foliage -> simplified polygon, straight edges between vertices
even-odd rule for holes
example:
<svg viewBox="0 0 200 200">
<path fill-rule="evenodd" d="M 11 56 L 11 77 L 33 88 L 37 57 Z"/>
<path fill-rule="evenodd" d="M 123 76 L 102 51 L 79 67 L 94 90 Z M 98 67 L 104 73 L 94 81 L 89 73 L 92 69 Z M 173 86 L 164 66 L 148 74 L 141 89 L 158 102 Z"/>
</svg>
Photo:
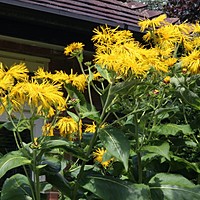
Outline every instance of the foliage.
<svg viewBox="0 0 200 200">
<path fill-rule="evenodd" d="M 187 20 L 187 21 L 193 23 L 200 20 L 200 14 L 199 16 L 200 8 L 200 1 L 198 0 L 193 0 L 189 1 L 185 0 L 168 0 L 167 4 L 164 7 L 164 12 L 170 17 L 178 17 L 182 23 L 183 22 Z"/>
<path fill-rule="evenodd" d="M 168 3 L 168 0 L 162 1 L 164 0 L 136 0 L 139 2 L 147 4 L 148 8 L 152 10 L 158 10 L 162 11 L 163 10 L 163 6 L 166 5 L 167 1 Z"/>
<path fill-rule="evenodd" d="M 78 60 L 81 74 L 75 73 L 67 74 L 63 71 L 47 72 L 40 68 L 30 77 L 25 64 L 15 65 L 8 69 L 1 64 L 0 71 L 0 111 L 7 114 L 8 120 L 2 126 L 12 131 L 15 138 L 18 150 L 8 153 L 0 158 L 0 178 L 10 170 L 23 165 L 26 175 L 16 174 L 5 181 L 1 193 L 1 200 L 7 200 L 13 198 L 14 193 L 21 199 L 41 200 L 41 194 L 51 188 L 56 188 L 60 193 L 60 199 L 103 199 L 107 200 L 112 199 L 120 200 L 135 199 L 142 200 L 150 199 L 154 200 L 159 199 L 200 199 L 200 170 L 199 149 L 200 89 L 200 42 L 199 38 L 200 30 L 200 24 L 187 24 L 173 25 L 166 22 L 166 16 L 162 15 L 157 18 L 140 22 L 141 30 L 147 32 L 144 36 L 145 45 L 135 41 L 131 32 L 126 30 L 113 29 L 106 26 L 95 29 L 92 39 L 95 47 L 94 61 L 84 63 L 83 54 L 84 43 L 73 43 L 67 46 L 64 51 L 65 55 Z M 34 124 L 39 118 L 43 119 L 44 125 L 38 138 L 34 137 Z M 21 132 L 26 129 L 30 130 L 31 142 L 27 144 L 22 141 Z M 45 175 L 46 181 L 40 182 L 40 175 Z M 24 115 L 24 109 L 29 110 L 29 116 Z M 28 174 L 27 168 L 32 172 L 32 177 Z"/>
</svg>

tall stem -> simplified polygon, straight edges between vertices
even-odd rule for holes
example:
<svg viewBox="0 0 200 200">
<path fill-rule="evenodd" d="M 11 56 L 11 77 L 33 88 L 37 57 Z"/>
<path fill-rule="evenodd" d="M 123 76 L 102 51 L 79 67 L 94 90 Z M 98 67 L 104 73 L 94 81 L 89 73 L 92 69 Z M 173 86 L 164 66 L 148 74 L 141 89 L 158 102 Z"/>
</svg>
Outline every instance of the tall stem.
<svg viewBox="0 0 200 200">
<path fill-rule="evenodd" d="M 111 86 L 110 84 L 108 93 L 107 98 L 103 107 L 102 112 L 100 118 L 101 123 L 98 124 L 95 132 L 93 135 L 92 139 L 89 146 L 88 150 L 86 154 L 86 155 L 88 158 L 91 153 L 92 149 L 96 141 L 98 134 L 98 130 L 104 120 L 103 120 L 105 116 L 107 105 L 108 107 L 110 95 L 111 90 Z M 77 180 L 74 188 L 72 200 L 76 200 L 76 198 L 79 186 L 79 181 L 81 178 L 83 174 L 85 165 L 86 165 L 87 161 L 83 161 L 78 175 L 77 178 Z"/>
<path fill-rule="evenodd" d="M 76 198 L 79 186 L 79 181 L 81 178 L 84 171 L 84 167 L 85 167 L 87 161 L 83 161 L 78 175 L 77 177 L 77 181 L 75 185 L 75 188 L 74 188 L 72 200 L 76 200 Z M 97 129 L 93 136 L 88 149 L 86 156 L 89 157 L 90 153 L 91 153 L 92 149 L 97 137 L 97 131 L 98 133 Z"/>
<path fill-rule="evenodd" d="M 135 121 L 135 127 L 136 143 L 136 148 L 137 158 L 138 164 L 137 162 L 138 166 L 138 183 L 142 183 L 142 178 L 143 180 L 142 173 L 142 168 L 141 155 L 139 150 L 140 146 L 139 141 L 139 137 L 138 122 L 138 117 L 136 113 L 135 115 L 135 119 L 134 117 Z"/>
<path fill-rule="evenodd" d="M 34 149 L 33 152 L 33 172 L 34 180 L 35 196 L 36 200 L 40 200 L 40 186 L 39 175 L 37 167 L 37 149 Z"/>
</svg>

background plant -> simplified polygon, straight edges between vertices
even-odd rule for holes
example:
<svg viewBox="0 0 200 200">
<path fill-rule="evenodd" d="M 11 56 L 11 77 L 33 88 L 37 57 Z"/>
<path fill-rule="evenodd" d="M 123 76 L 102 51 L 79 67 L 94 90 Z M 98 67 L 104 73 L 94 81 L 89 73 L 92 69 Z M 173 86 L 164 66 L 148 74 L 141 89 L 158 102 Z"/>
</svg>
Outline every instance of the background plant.
<svg viewBox="0 0 200 200">
<path fill-rule="evenodd" d="M 13 194 L 18 195 L 19 199 L 33 199 L 38 200 L 42 198 L 41 192 L 53 187 L 57 188 L 60 192 L 60 199 L 185 199 L 199 199 L 199 125 L 198 126 L 200 105 L 199 96 L 199 65 L 200 27 L 199 23 L 174 25 L 167 23 L 165 14 L 157 18 L 140 22 L 141 30 L 146 32 L 144 38 L 145 46 L 136 41 L 131 32 L 126 30 L 112 29 L 106 26 L 95 29 L 93 39 L 95 50 L 94 61 L 83 63 L 83 53 L 84 43 L 72 43 L 65 48 L 64 54 L 78 60 L 81 74 L 75 73 L 67 74 L 61 70 L 51 73 L 39 69 L 29 78 L 27 68 L 22 64 L 13 66 L 8 70 L 1 66 L 0 77 L 1 111 L 8 113 L 8 122 L 1 125 L 13 131 L 19 150 L 7 154 L 0 159 L 0 173 L 1 177 L 10 169 L 26 164 L 34 174 L 32 180 L 27 172 L 26 176 L 17 174 L 8 179 L 4 184 L 1 194 L 2 200 L 13 198 Z M 34 139 L 34 122 L 39 118 L 44 118 L 44 125 L 39 138 Z M 29 129 L 31 137 L 31 144 L 25 144 L 21 139 L 20 134 L 23 129 Z M 28 105 L 30 112 L 30 117 L 24 117 L 23 111 Z M 46 182 L 42 183 L 38 180 L 40 175 L 46 175 Z M 16 115 L 16 111 L 21 114 Z"/>
</svg>

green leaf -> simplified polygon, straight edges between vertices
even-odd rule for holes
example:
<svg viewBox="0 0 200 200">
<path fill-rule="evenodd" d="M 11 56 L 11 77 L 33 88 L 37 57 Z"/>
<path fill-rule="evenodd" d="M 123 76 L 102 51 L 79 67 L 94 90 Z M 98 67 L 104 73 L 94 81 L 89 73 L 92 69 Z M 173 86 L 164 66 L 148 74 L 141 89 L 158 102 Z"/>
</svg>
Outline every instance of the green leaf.
<svg viewBox="0 0 200 200">
<path fill-rule="evenodd" d="M 0 178 L 8 171 L 11 169 L 24 165 L 28 165 L 31 164 L 31 160 L 27 159 L 29 158 L 24 157 L 21 151 L 14 151 L 7 153 L 7 154 L 0 158 Z"/>
<path fill-rule="evenodd" d="M 12 131 L 16 131 L 21 132 L 27 129 L 30 129 L 30 123 L 28 119 L 25 119 L 21 120 L 14 120 L 14 126 L 13 123 L 9 121 L 3 124 L 3 128 L 4 126 L 7 130 Z"/>
<path fill-rule="evenodd" d="M 119 200 L 146 200 L 151 199 L 150 194 L 149 188 L 147 185 L 141 184 L 135 184 L 125 181 L 120 180 L 109 176 L 103 176 L 97 173 L 86 171 L 82 178 L 80 182 L 80 184 L 83 188 L 88 190 L 104 200 L 112 200 L 110 199 Z"/>
<path fill-rule="evenodd" d="M 71 197 L 72 189 L 69 183 L 61 174 L 57 173 L 58 174 L 53 174 L 46 172 L 46 178 L 47 182 L 54 186 L 55 187 L 65 195 L 69 197 Z"/>
<path fill-rule="evenodd" d="M 179 90 L 180 94 L 181 94 L 182 98 L 184 101 L 198 110 L 200 110 L 200 97 L 197 95 L 199 94 L 197 94 L 185 87 L 181 87 Z"/>
<path fill-rule="evenodd" d="M 29 182 L 27 177 L 21 174 L 16 174 L 11 177 L 7 179 L 6 180 L 3 185 L 3 187 L 1 193 L 1 200 L 32 200 L 32 196 L 30 187 Z"/>
<path fill-rule="evenodd" d="M 107 127 L 109 128 L 101 129 L 99 133 L 99 137 L 101 141 L 105 147 L 108 152 L 113 156 L 123 163 L 126 171 L 128 170 L 128 163 L 130 148 L 130 144 L 128 140 L 123 133 L 119 129 L 115 128 L 111 128 Z"/>
<path fill-rule="evenodd" d="M 147 151 L 152 153 L 156 153 L 156 154 L 164 157 L 168 160 L 170 160 L 169 154 L 169 150 L 170 148 L 169 143 L 166 142 L 161 145 L 159 146 L 146 146 L 142 148 L 142 150 Z"/>
<path fill-rule="evenodd" d="M 151 192 L 152 196 L 152 199 L 167 200 L 175 200 L 173 199 L 182 200 L 186 200 L 190 199 L 195 200 L 199 200 L 200 198 L 200 187 L 199 185 L 197 186 L 184 177 L 180 175 L 163 173 L 159 173 L 154 176 L 149 182 Z"/>
<path fill-rule="evenodd" d="M 153 131 L 160 135 L 164 135 L 166 136 L 171 135 L 175 136 L 177 133 L 181 132 L 186 135 L 188 135 L 192 133 L 193 133 L 193 132 L 189 124 L 184 125 L 170 124 L 163 124 L 165 125 L 155 126 L 150 130 Z"/>
<path fill-rule="evenodd" d="M 111 93 L 110 94 L 115 96 L 117 94 L 123 95 L 128 94 L 132 91 L 134 87 L 136 87 L 138 81 L 136 79 L 130 80 L 132 79 L 129 79 L 125 80 L 126 81 L 116 83 L 111 89 Z"/>
<path fill-rule="evenodd" d="M 80 106 L 80 115 L 82 119 L 87 118 L 93 120 L 97 122 L 100 122 L 100 117 L 99 113 L 93 105 L 87 104 L 83 104 L 85 105 Z"/>
<path fill-rule="evenodd" d="M 79 122 L 79 118 L 75 113 L 68 111 L 67 110 L 67 114 L 73 118 L 77 123 Z"/>
<path fill-rule="evenodd" d="M 84 105 L 86 102 L 86 100 L 84 96 L 81 92 L 76 89 L 78 88 L 76 88 L 70 84 L 65 84 L 65 87 L 67 91 L 70 96 L 70 98 L 79 99 L 80 101 L 81 102 L 77 104 L 81 105 Z"/>
<path fill-rule="evenodd" d="M 41 168 L 41 170 L 42 172 L 47 171 L 50 173 L 54 173 L 54 174 L 59 172 L 61 169 L 61 163 L 60 159 L 55 156 L 51 155 L 53 156 L 48 155 L 50 156 L 43 156 L 42 158 L 41 165 L 43 165 L 45 166 Z"/>
<path fill-rule="evenodd" d="M 81 159 L 87 161 L 88 158 L 85 155 L 82 149 L 77 146 L 73 143 L 72 142 L 59 139 L 53 139 L 51 138 L 53 137 L 49 138 L 49 140 L 43 142 L 41 148 L 44 152 L 49 151 L 53 149 L 58 148 L 62 149 L 67 152 L 70 153 L 76 157 Z"/>
<path fill-rule="evenodd" d="M 181 163 L 182 167 L 188 169 L 192 169 L 198 173 L 200 174 L 200 169 L 197 163 L 192 163 L 188 161 L 183 158 L 173 155 L 171 155 L 171 158 L 176 162 L 177 162 Z"/>
<path fill-rule="evenodd" d="M 96 64 L 95 66 L 97 70 L 101 75 L 104 79 L 106 79 L 110 84 L 111 82 L 111 81 L 109 73 L 107 69 L 106 68 L 102 68 L 100 65 Z"/>
</svg>

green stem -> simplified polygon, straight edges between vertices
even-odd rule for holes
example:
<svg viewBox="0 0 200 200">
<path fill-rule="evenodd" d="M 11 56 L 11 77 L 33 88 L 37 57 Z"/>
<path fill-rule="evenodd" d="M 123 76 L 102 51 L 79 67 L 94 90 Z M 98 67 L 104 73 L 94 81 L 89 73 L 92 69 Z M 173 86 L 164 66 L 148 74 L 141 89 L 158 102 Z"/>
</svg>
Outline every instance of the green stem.
<svg viewBox="0 0 200 200">
<path fill-rule="evenodd" d="M 40 188 L 39 173 L 37 167 L 37 149 L 34 149 L 33 152 L 33 168 L 34 182 L 35 194 L 35 198 L 36 200 L 40 200 Z"/>
<path fill-rule="evenodd" d="M 88 92 L 90 104 L 93 105 L 92 97 L 91 92 L 90 82 L 89 84 L 88 82 Z"/>
<path fill-rule="evenodd" d="M 72 200 L 77 200 L 77 198 L 76 198 L 79 187 L 79 182 L 83 174 L 85 165 L 86 165 L 87 161 L 83 161 L 78 175 L 77 178 L 77 180 L 74 188 Z M 89 146 L 88 150 L 86 154 L 86 155 L 88 158 L 92 150 L 93 146 L 96 141 L 98 131 L 96 129 L 96 131 L 93 136 Z"/>
<path fill-rule="evenodd" d="M 142 165 L 141 156 L 140 152 L 137 153 L 138 167 L 138 182 L 139 184 L 142 183 L 143 176 L 142 171 Z"/>
<path fill-rule="evenodd" d="M 106 112 L 107 106 L 108 108 L 109 101 L 111 90 L 112 84 L 110 84 L 108 90 L 107 98 L 103 107 L 102 112 L 100 117 L 101 121 L 102 122 Z"/>
<path fill-rule="evenodd" d="M 135 127 L 136 143 L 136 148 L 137 158 L 138 164 L 137 162 L 138 166 L 138 183 L 142 183 L 142 178 L 143 180 L 142 173 L 142 168 L 141 155 L 139 151 L 140 146 L 139 141 L 139 136 L 138 123 L 138 119 L 137 112 L 134 116 L 136 117 L 134 117 L 135 123 Z"/>
<path fill-rule="evenodd" d="M 111 90 L 111 86 L 113 85 L 110 85 L 108 91 L 108 93 L 107 98 L 103 107 L 102 112 L 100 118 L 101 123 L 98 124 L 96 130 L 96 132 L 94 133 L 91 141 L 87 152 L 86 155 L 88 157 L 89 157 L 92 151 L 92 149 L 96 141 L 97 137 L 98 130 L 104 120 L 103 121 L 106 111 L 106 109 L 109 103 L 110 94 Z M 72 200 L 76 200 L 77 194 L 79 187 L 79 182 L 83 174 L 85 165 L 86 165 L 87 161 L 83 161 L 78 175 L 77 178 L 77 179 L 74 189 L 73 193 Z"/>
</svg>

